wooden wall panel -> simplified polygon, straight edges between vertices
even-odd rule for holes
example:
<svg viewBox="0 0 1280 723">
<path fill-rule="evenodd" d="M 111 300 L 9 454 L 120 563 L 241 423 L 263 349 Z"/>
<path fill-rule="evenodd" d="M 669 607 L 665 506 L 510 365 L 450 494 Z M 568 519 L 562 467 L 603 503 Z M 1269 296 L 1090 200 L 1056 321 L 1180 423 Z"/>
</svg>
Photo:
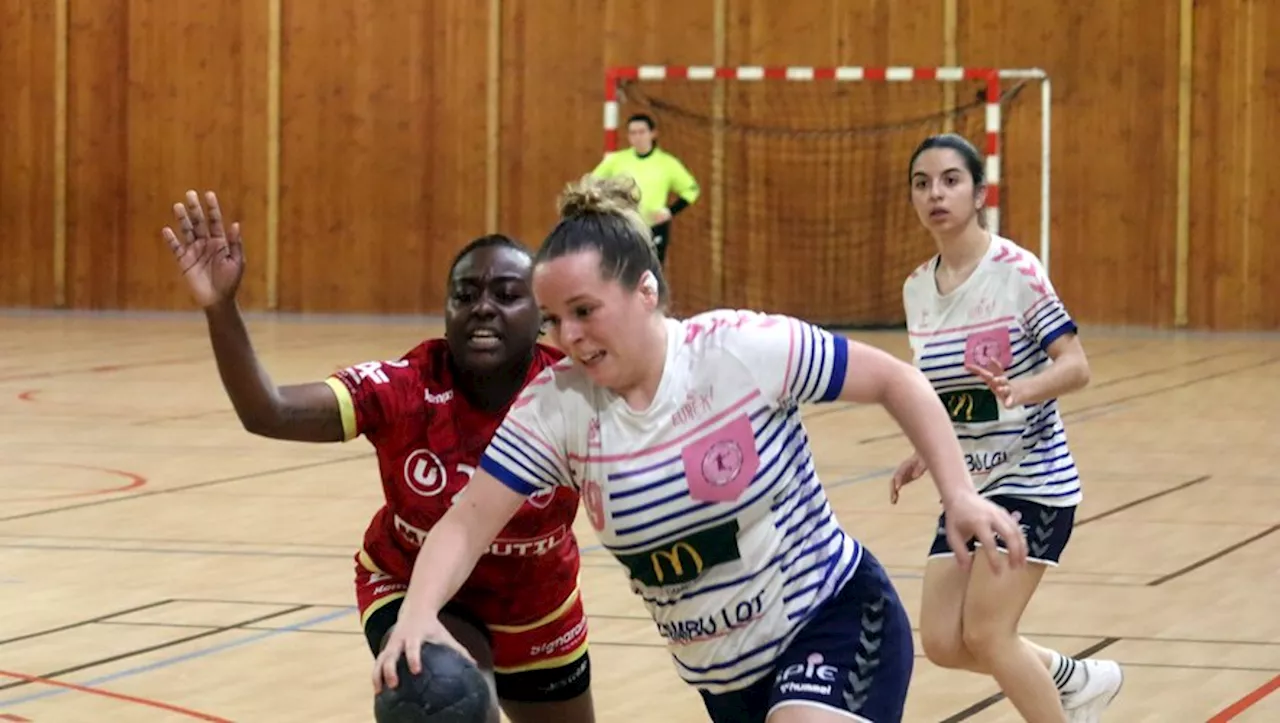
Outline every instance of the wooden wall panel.
<svg viewBox="0 0 1280 723">
<path fill-rule="evenodd" d="M 1280 329 L 1280 255 L 1273 232 L 1280 218 L 1280 171 L 1272 160 L 1274 140 L 1280 136 L 1280 39 L 1280 9 L 1265 1 L 1231 0 L 1195 4 L 1194 92 L 1192 130 L 1190 250 L 1188 268 L 1188 314 L 1191 327 L 1222 329 Z"/>
<path fill-rule="evenodd" d="M 54 193 L 53 152 L 55 15 L 52 3 L 23 0 L 0 0 L 0 130 L 0 230 L 0 306 L 38 307 L 51 305 L 54 300 L 53 254 L 53 219 Z"/>
<path fill-rule="evenodd" d="M 536 248 L 556 222 L 555 201 L 566 184 L 589 172 L 600 160 L 603 148 L 601 139 L 604 75 L 607 66 L 646 64 L 711 64 L 714 60 L 714 3 L 710 0 L 693 0 L 677 3 L 655 3 L 642 0 L 557 0 L 540 5 L 504 1 L 502 54 L 501 191 L 500 226 Z M 706 220 L 707 204 L 705 198 L 679 218 L 674 245 L 670 281 L 677 308 L 698 295 L 707 282 L 706 245 L 683 229 Z M 660 130 L 660 143 L 684 158 L 687 140 Z M 706 169 L 696 166 L 691 169 L 699 179 L 705 178 Z M 568 42 L 553 42 L 549 38 L 573 39 Z"/>
<path fill-rule="evenodd" d="M 69 303 L 79 308 L 190 309 L 192 301 L 158 232 L 173 220 L 170 208 L 188 188 L 217 190 L 228 217 L 241 220 L 251 264 L 240 289 L 245 306 L 261 304 L 265 279 L 259 240 L 265 237 L 265 149 L 266 13 L 256 0 L 184 0 L 180 13 L 167 0 L 72 0 L 70 7 L 68 118 L 68 210 L 67 214 Z"/>
<path fill-rule="evenodd" d="M 319 4 L 284 0 L 278 289 L 284 310 L 387 313 L 440 311 L 446 265 L 458 248 L 485 229 L 486 188 L 498 184 L 500 228 L 536 247 L 554 222 L 556 194 L 599 161 L 603 69 L 610 65 L 715 63 L 716 0 L 562 0 L 501 2 L 499 127 L 486 128 L 488 3 L 465 0 L 332 0 Z M 66 222 L 68 301 L 75 308 L 190 309 L 190 301 L 157 234 L 186 187 L 220 190 L 227 212 L 244 223 L 250 264 L 241 299 L 249 307 L 264 306 L 266 281 L 268 10 L 263 0 L 69 0 Z M 677 222 L 669 274 L 679 312 L 717 304 L 748 305 L 830 321 L 851 311 L 896 321 L 901 271 L 932 251 L 913 218 L 900 177 L 911 148 L 932 127 L 917 124 L 872 140 L 831 139 L 819 164 L 783 141 L 754 138 L 742 128 L 839 122 L 869 128 L 935 106 L 942 90 L 919 83 L 768 94 L 746 83 L 726 83 L 725 118 L 743 137 L 725 135 L 723 216 L 711 218 L 710 86 L 649 83 L 644 87 L 661 102 L 661 140 L 704 181 L 704 198 Z M 1046 68 L 1054 81 L 1052 272 L 1059 290 L 1082 322 L 1160 327 L 1174 323 L 1178 3 L 1149 0 L 1091 0 L 1062 4 L 961 0 L 956 37 L 959 65 Z M 1280 328 L 1280 253 L 1266 235 L 1280 206 L 1280 170 L 1267 162 L 1264 140 L 1276 135 L 1280 101 L 1271 89 L 1280 73 L 1280 10 L 1263 0 L 1196 3 L 1189 307 L 1192 328 Z M 0 213 L 0 306 L 51 306 L 54 301 L 54 4 L 0 0 Z M 789 6 L 765 0 L 730 0 L 723 20 L 724 64 L 933 65 L 945 62 L 943 0 L 800 0 Z M 1031 249 L 1038 247 L 1039 116 L 1034 82 L 1005 106 L 1003 231 Z M 712 264 L 712 223 L 723 224 L 723 288 Z M 492 129 L 500 146 L 497 180 L 486 174 L 486 146 Z M 981 138 L 980 111 L 959 116 L 956 130 Z M 624 100 L 623 113 L 645 106 L 636 86 Z M 958 102 L 975 101 L 974 88 L 963 88 Z"/>
<path fill-rule="evenodd" d="M 714 0 L 698 0 L 666 6 L 643 0 L 610 0 L 606 3 L 604 65 L 610 67 L 646 64 L 679 65 L 713 65 L 715 61 L 716 9 Z M 659 124 L 658 143 L 682 160 L 700 184 L 702 192 L 697 202 L 682 212 L 673 229 L 672 242 L 668 249 L 665 277 L 670 287 L 672 309 L 674 313 L 703 310 L 715 302 L 710 235 L 713 202 L 710 196 L 711 166 L 711 143 L 706 133 L 685 134 L 677 121 L 668 114 L 652 113 Z M 620 123 L 633 112 L 647 110 L 623 96 L 620 111 Z M 598 162 L 602 151 L 601 140 L 596 140 L 587 170 Z M 698 93 L 709 111 L 710 91 L 704 86 Z M 601 110 L 597 106 L 594 116 L 598 127 Z M 602 88 L 596 91 L 599 101 L 604 102 Z"/>
<path fill-rule="evenodd" d="M 1068 3 L 1026 3 L 1015 0 L 984 0 L 978 3 L 960 3 L 958 45 L 961 64 L 1045 68 L 1054 81 L 1052 277 L 1059 292 L 1075 315 L 1088 323 L 1167 326 L 1172 322 L 1176 193 L 1176 136 L 1178 3 L 1143 0 L 1092 0 Z M 1036 240 L 1024 236 L 1017 241 L 1032 247 Z M 1025 205 L 1026 191 L 1013 189 Z"/>
<path fill-rule="evenodd" d="M 487 4 L 470 0 L 379 0 L 332 0 L 319 13 L 310 2 L 287 2 L 284 9 L 280 249 L 281 257 L 280 308 L 290 310 L 403 313 L 439 310 L 442 305 L 447 264 L 456 250 L 484 230 Z"/>
<path fill-rule="evenodd" d="M 605 32 L 608 0 L 556 0 L 541 4 L 509 2 L 502 3 L 501 191 L 500 226 L 535 248 L 556 223 L 555 199 L 567 183 L 590 171 L 600 157 Z"/>
</svg>

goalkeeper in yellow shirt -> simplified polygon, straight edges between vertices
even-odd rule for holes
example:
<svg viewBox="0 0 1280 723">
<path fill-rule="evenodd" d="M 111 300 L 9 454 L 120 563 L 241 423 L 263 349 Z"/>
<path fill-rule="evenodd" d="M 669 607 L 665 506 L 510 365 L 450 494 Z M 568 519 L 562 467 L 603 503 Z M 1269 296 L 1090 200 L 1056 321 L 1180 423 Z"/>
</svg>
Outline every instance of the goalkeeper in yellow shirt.
<svg viewBox="0 0 1280 723">
<path fill-rule="evenodd" d="M 631 176 L 637 184 L 640 192 L 639 210 L 650 224 L 659 261 L 665 266 L 666 251 L 670 242 L 672 218 L 697 200 L 700 192 L 696 179 L 676 157 L 657 146 L 657 130 L 655 121 L 648 114 L 636 114 L 627 119 L 627 132 L 631 148 L 608 153 L 591 174 L 603 178 L 625 175 Z M 672 193 L 677 197 L 674 203 L 667 204 Z"/>
</svg>

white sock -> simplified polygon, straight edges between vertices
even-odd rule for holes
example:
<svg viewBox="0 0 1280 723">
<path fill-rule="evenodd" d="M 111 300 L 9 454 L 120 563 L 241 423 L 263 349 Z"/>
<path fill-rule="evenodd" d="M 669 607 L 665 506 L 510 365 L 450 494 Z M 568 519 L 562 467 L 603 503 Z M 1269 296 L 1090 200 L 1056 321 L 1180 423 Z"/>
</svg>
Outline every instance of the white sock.
<svg viewBox="0 0 1280 723">
<path fill-rule="evenodd" d="M 1054 682 L 1059 691 L 1064 694 L 1069 694 L 1077 692 L 1084 687 L 1087 680 L 1087 673 L 1085 664 L 1081 661 L 1065 656 L 1055 651 L 1051 651 L 1053 656 L 1050 667 L 1050 672 Z"/>
</svg>

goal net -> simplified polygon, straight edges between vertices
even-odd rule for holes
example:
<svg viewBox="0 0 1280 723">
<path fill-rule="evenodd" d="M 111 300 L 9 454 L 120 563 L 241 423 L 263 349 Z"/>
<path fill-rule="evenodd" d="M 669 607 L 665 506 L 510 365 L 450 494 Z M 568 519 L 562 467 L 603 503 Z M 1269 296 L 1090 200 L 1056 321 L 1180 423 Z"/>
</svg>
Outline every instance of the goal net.
<svg viewBox="0 0 1280 723">
<path fill-rule="evenodd" d="M 660 146 L 677 156 L 700 182 L 701 198 L 674 220 L 666 264 L 676 313 L 686 314 L 716 307 L 748 308 L 791 315 L 828 326 L 858 328 L 897 326 L 903 323 L 901 287 L 908 274 L 936 251 L 932 241 L 917 219 L 910 203 L 907 166 L 913 150 L 928 134 L 959 132 L 985 154 L 989 184 L 987 226 L 1031 249 L 1048 263 L 1048 79 L 1042 71 L 951 68 L 802 68 L 641 66 L 609 69 L 606 79 L 604 124 L 605 151 L 627 148 L 626 121 L 634 113 L 646 113 L 656 120 Z"/>
</svg>

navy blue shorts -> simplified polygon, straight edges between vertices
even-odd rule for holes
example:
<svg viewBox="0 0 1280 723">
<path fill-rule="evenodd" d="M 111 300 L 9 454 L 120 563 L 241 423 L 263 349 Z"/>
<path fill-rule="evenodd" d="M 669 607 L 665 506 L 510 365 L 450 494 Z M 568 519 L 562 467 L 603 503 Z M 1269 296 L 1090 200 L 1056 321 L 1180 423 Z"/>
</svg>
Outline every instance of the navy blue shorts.
<svg viewBox="0 0 1280 723">
<path fill-rule="evenodd" d="M 809 705 L 845 714 L 852 720 L 873 723 L 896 723 L 901 721 L 914 661 L 914 648 L 909 618 L 887 574 L 875 558 L 864 548 L 858 569 L 842 590 L 824 603 L 777 659 L 774 673 L 744 689 L 718 695 L 702 692 L 704 703 L 713 723 L 763 723 L 773 709 L 788 705 Z"/>
<path fill-rule="evenodd" d="M 1009 511 L 1021 527 L 1027 543 L 1028 560 L 1052 566 L 1057 566 L 1072 534 L 1076 507 L 1051 507 L 1019 498 L 997 495 L 987 499 Z M 945 512 L 939 517 L 936 535 L 929 552 L 929 558 L 953 555 L 945 531 Z M 998 549 L 1007 550 L 1005 541 L 997 535 L 996 541 Z M 970 539 L 968 549 L 972 552 L 976 547 L 976 540 Z"/>
</svg>

